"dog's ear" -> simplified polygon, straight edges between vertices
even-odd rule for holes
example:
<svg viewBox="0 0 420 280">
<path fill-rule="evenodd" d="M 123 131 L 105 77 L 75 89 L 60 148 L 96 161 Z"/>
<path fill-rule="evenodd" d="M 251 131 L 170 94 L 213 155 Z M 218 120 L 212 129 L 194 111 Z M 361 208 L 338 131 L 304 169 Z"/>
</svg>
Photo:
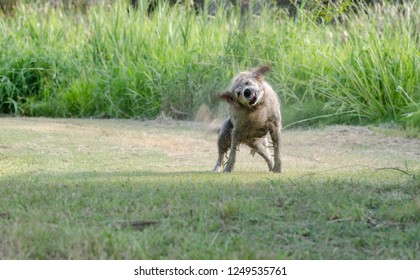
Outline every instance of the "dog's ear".
<svg viewBox="0 0 420 280">
<path fill-rule="evenodd" d="M 253 75 L 257 81 L 262 82 L 264 78 L 264 74 L 271 70 L 271 67 L 267 65 L 264 65 L 257 68 L 252 71 Z"/>
<path fill-rule="evenodd" d="M 225 100 L 229 103 L 235 102 L 234 101 L 233 93 L 230 91 L 226 91 L 219 95 L 219 97 L 220 99 Z"/>
</svg>

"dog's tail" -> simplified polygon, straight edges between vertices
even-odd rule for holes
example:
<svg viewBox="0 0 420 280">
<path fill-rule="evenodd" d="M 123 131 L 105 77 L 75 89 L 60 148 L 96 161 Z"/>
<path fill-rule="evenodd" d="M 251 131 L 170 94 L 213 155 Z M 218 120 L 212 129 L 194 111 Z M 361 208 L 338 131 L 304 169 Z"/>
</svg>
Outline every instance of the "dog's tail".
<svg viewBox="0 0 420 280">
<path fill-rule="evenodd" d="M 204 105 L 201 105 L 195 116 L 194 121 L 198 123 L 201 123 L 206 129 L 208 131 L 212 133 L 219 133 L 221 128 L 222 128 L 223 123 L 223 119 L 218 118 L 215 113 L 211 111 L 211 110 L 208 105 L 202 104 Z"/>
</svg>

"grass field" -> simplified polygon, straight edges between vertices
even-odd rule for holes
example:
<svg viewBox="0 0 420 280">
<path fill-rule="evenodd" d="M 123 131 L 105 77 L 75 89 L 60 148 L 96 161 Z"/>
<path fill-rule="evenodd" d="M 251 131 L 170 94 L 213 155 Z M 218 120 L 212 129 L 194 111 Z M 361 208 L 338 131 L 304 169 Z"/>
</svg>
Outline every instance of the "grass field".
<svg viewBox="0 0 420 280">
<path fill-rule="evenodd" d="M 214 174 L 210 172 L 216 160 L 216 134 L 197 123 L 179 122 L 164 118 L 151 121 L 23 118 L 0 118 L 0 259 L 419 259 L 420 245 L 420 140 L 399 136 L 396 131 L 371 127 L 334 126 L 317 129 L 284 131 L 283 154 L 284 171 L 281 175 L 267 173 L 265 161 L 258 157 L 252 158 L 245 146 L 239 151 L 236 172 L 232 174 Z"/>
<path fill-rule="evenodd" d="M 0 115 L 0 135 L 0 259 L 420 259 L 420 94 L 420 1 L 357 7 L 357 11 L 297 9 L 296 17 L 290 17 L 283 11 L 264 6 L 260 13 L 241 16 L 239 9 L 193 12 L 185 5 L 160 5 L 148 16 L 144 0 L 137 11 L 128 8 L 128 0 L 92 1 L 99 5 L 80 5 L 91 1 L 74 1 L 54 9 L 46 0 L 28 1 L 0 14 Z M 239 151 L 235 174 L 211 173 L 216 160 L 216 134 L 207 123 L 191 122 L 226 116 L 225 105 L 216 100 L 237 71 L 268 63 L 273 69 L 266 77 L 281 99 L 284 130 L 282 175 L 270 174 L 263 159 L 251 156 L 245 146 Z M 58 119 L 12 117 L 11 116 L 53 117 Z M 348 126 L 331 124 L 372 124 L 368 126 Z"/>
</svg>

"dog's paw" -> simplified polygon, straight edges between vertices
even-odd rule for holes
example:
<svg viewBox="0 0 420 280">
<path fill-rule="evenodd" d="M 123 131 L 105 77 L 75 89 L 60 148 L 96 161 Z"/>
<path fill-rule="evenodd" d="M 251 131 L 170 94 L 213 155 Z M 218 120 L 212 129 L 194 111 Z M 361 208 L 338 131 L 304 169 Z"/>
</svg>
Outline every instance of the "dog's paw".
<svg viewBox="0 0 420 280">
<path fill-rule="evenodd" d="M 225 173 L 231 173 L 233 170 L 233 168 L 229 166 L 226 166 L 223 171 Z"/>
<path fill-rule="evenodd" d="M 274 166 L 272 170 L 273 173 L 281 173 L 281 164 L 274 164 Z"/>
</svg>

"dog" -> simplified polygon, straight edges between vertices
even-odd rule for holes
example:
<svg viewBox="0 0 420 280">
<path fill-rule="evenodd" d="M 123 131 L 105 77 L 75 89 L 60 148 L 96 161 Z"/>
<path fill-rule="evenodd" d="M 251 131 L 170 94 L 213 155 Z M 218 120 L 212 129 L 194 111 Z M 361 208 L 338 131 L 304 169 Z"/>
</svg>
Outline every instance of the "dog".
<svg viewBox="0 0 420 280">
<path fill-rule="evenodd" d="M 234 78 L 232 83 L 228 90 L 220 95 L 220 98 L 228 103 L 229 111 L 229 115 L 225 120 L 219 132 L 218 139 L 218 158 L 215 166 L 212 172 L 219 172 L 223 166 L 225 157 L 230 148 L 228 159 L 224 167 L 223 172 L 232 172 L 234 169 L 237 149 L 240 144 L 247 144 L 251 149 L 252 156 L 256 152 L 264 158 L 267 163 L 269 171 L 281 173 L 280 143 L 281 133 L 281 121 L 280 102 L 278 96 L 271 87 L 264 79 L 264 74 L 270 70 L 270 66 L 261 66 L 250 71 L 242 72 Z M 267 136 L 269 132 L 273 143 L 274 153 L 274 162 L 269 153 L 267 143 Z"/>
</svg>

